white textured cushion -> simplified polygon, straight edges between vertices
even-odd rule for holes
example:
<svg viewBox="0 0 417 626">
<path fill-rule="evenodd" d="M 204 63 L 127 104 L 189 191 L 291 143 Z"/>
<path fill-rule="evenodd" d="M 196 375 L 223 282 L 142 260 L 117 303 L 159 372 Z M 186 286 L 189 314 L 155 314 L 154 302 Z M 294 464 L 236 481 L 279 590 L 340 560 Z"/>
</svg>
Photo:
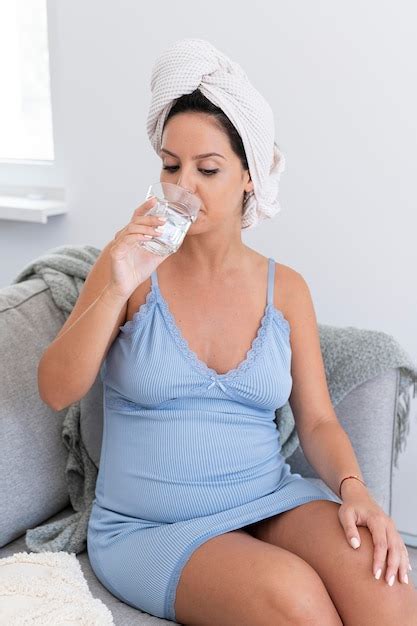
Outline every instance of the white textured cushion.
<svg viewBox="0 0 417 626">
<path fill-rule="evenodd" d="M 46 552 L 42 553 L 20 552 L 0 560 L 0 623 L 18 626 L 30 623 L 46 626 L 90 626 L 95 623 L 105 626 L 114 624 L 112 613 L 100 599 L 94 599 L 91 593 L 75 554 Z"/>
</svg>

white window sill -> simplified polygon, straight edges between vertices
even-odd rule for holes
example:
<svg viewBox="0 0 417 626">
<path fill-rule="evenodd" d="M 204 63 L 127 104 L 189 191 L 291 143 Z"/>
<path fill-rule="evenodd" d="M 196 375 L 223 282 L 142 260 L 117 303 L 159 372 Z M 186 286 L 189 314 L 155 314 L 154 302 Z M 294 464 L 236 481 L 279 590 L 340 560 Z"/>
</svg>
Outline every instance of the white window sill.
<svg viewBox="0 0 417 626">
<path fill-rule="evenodd" d="M 24 196 L 0 195 L 0 220 L 7 220 L 42 223 L 47 223 L 48 217 L 67 213 L 67 209 L 66 202 L 61 199 L 42 198 L 35 194 Z"/>
</svg>

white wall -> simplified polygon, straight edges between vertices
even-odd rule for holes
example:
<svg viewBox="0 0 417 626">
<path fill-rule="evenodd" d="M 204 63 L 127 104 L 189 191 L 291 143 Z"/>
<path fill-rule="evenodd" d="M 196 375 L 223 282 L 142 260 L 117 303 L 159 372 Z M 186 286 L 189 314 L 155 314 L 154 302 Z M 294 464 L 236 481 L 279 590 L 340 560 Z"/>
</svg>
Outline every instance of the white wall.
<svg viewBox="0 0 417 626">
<path fill-rule="evenodd" d="M 28 261 L 52 247 L 68 243 L 104 246 L 130 218 L 134 208 L 143 202 L 148 184 L 159 179 L 159 160 L 150 146 L 145 127 L 150 95 L 149 77 L 155 57 L 180 37 L 204 37 L 241 64 L 256 87 L 265 95 L 275 112 L 277 141 L 288 162 L 281 179 L 282 212 L 272 221 L 242 235 L 248 245 L 302 273 L 311 287 L 319 323 L 374 329 L 390 333 L 417 361 L 416 198 L 417 107 L 415 65 L 417 46 L 415 35 L 416 4 L 405 1 L 336 2 L 332 0 L 269 1 L 255 5 L 213 0 L 205 4 L 190 2 L 140 3 L 136 0 L 71 0 L 49 1 L 49 26 L 53 33 L 53 69 L 54 129 L 64 155 L 69 215 L 52 218 L 47 225 L 0 221 L 0 285 L 7 285 Z M 397 498 L 408 502 L 410 519 L 417 519 L 417 495 L 412 500 L 409 473 L 397 484 Z M 408 444 L 417 459 L 416 433 Z M 415 527 L 402 529 L 417 534 Z"/>
</svg>

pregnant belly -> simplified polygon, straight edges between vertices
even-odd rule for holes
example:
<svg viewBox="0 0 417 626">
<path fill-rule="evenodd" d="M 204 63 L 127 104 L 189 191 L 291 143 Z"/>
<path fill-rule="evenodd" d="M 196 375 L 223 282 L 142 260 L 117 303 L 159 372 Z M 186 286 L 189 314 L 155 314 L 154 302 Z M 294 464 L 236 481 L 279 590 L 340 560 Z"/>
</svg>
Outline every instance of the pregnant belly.
<svg viewBox="0 0 417 626">
<path fill-rule="evenodd" d="M 261 427 L 255 428 L 253 424 L 217 423 L 215 429 L 199 422 L 180 422 L 148 423 L 144 420 L 135 422 L 135 428 L 112 427 L 107 421 L 98 481 L 100 487 L 100 506 L 145 520 L 171 523 L 216 513 L 249 502 L 273 492 L 279 486 L 285 461 L 280 453 L 279 438 L 276 429 Z"/>
<path fill-rule="evenodd" d="M 249 478 L 243 474 L 241 478 L 220 477 L 214 481 L 179 481 L 165 476 L 158 478 L 145 474 L 133 476 L 121 471 L 113 471 L 110 480 L 108 477 L 104 492 L 104 497 L 101 506 L 143 520 L 170 523 L 212 514 L 241 505 L 273 492 L 278 487 L 281 475 L 281 467 L 279 463 L 273 463 L 268 469 L 264 468 L 262 474 Z"/>
</svg>

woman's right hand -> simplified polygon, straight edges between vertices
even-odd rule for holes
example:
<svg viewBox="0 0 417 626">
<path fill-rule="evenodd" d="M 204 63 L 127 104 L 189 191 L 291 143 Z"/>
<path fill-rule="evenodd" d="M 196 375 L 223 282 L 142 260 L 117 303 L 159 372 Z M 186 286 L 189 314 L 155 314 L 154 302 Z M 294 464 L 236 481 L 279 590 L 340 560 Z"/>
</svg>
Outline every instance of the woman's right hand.
<svg viewBox="0 0 417 626">
<path fill-rule="evenodd" d="M 110 248 L 111 264 L 111 277 L 109 285 L 110 290 L 117 296 L 127 301 L 136 288 L 147 279 L 152 273 L 171 253 L 161 256 L 150 252 L 138 244 L 143 241 L 151 241 L 143 235 L 157 236 L 159 234 L 154 230 L 158 226 L 163 227 L 164 222 L 160 221 L 157 215 L 145 215 L 155 204 L 156 198 L 149 199 L 135 210 L 130 221 L 124 228 L 117 232 L 114 238 L 114 245 Z"/>
</svg>

